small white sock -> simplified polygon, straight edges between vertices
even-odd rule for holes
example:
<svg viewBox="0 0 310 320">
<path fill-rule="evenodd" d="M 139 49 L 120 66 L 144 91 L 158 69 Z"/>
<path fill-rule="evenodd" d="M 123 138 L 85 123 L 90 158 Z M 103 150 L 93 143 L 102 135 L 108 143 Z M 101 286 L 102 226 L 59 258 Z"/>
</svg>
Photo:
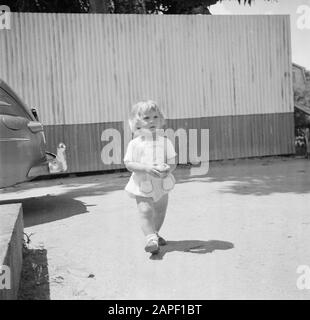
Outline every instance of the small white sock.
<svg viewBox="0 0 310 320">
<path fill-rule="evenodd" d="M 146 241 L 149 242 L 151 240 L 157 240 L 157 236 L 154 232 L 153 234 L 150 234 L 146 236 Z"/>
</svg>

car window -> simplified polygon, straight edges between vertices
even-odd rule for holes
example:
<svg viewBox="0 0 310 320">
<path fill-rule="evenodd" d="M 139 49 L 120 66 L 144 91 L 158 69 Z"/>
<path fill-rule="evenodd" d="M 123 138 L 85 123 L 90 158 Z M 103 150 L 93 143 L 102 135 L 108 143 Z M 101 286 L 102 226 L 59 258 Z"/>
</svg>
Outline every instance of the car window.
<svg viewBox="0 0 310 320">
<path fill-rule="evenodd" d="M 0 115 L 3 114 L 8 115 L 19 116 L 29 118 L 29 116 L 19 104 L 4 90 L 1 87 L 0 89 Z"/>
</svg>

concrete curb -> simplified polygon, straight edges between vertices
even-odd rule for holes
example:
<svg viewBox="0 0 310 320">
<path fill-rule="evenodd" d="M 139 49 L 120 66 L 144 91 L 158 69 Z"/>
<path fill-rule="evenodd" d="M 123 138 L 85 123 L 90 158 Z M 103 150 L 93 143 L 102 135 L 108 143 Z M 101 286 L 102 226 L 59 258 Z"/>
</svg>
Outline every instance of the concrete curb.
<svg viewBox="0 0 310 320">
<path fill-rule="evenodd" d="M 0 208 L 0 300 L 16 300 L 17 298 L 22 266 L 23 229 L 24 231 L 23 222 L 23 217 L 22 204 L 17 204 L 1 205 Z"/>
</svg>

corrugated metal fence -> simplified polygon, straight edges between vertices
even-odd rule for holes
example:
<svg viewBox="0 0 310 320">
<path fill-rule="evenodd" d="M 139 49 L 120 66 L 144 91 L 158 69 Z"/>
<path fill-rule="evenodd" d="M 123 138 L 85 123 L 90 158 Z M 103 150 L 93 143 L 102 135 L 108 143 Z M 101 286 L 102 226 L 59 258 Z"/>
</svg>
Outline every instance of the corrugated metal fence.
<svg viewBox="0 0 310 320">
<path fill-rule="evenodd" d="M 55 149 L 57 141 L 62 140 L 69 146 L 68 155 L 70 171 L 89 171 L 121 167 L 102 164 L 101 153 L 103 143 L 100 138 L 103 129 L 112 127 L 125 131 L 123 122 L 127 120 L 129 107 L 135 102 L 145 99 L 154 99 L 163 107 L 172 128 L 185 127 L 210 128 L 210 159 L 219 159 L 274 154 L 285 154 L 294 152 L 293 139 L 293 118 L 290 29 L 288 16 L 259 16 L 149 15 L 57 14 L 25 13 L 13 13 L 11 30 L 0 30 L 0 75 L 29 105 L 37 108 L 42 121 L 46 126 L 49 149 Z"/>
</svg>

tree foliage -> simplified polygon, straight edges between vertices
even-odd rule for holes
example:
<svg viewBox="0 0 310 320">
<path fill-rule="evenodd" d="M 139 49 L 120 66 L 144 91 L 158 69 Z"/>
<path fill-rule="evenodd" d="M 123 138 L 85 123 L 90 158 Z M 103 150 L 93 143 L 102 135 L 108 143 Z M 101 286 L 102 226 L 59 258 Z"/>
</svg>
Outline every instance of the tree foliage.
<svg viewBox="0 0 310 320">
<path fill-rule="evenodd" d="M 89 0 L 55 0 L 51 1 L 45 0 L 7 0 L 2 2 L 2 4 L 8 5 L 11 11 L 16 12 L 45 12 L 52 13 L 50 12 L 61 13 L 79 13 L 88 12 L 90 8 Z"/>
<path fill-rule="evenodd" d="M 295 89 L 294 92 L 294 101 L 301 105 L 306 106 L 310 108 L 310 85 L 308 85 L 305 90 Z"/>
<path fill-rule="evenodd" d="M 210 14 L 208 7 L 222 1 L 223 0 L 54 0 L 50 1 L 46 0 L 8 0 L 1 4 L 8 5 L 13 12 L 44 12 L 67 13 L 86 13 L 90 12 L 107 13 L 113 13 L 156 14 L 160 13 L 167 14 Z M 232 0 L 234 1 L 238 1 L 239 4 L 251 5 L 252 0 Z M 268 2 L 272 0 L 264 0 Z"/>
<path fill-rule="evenodd" d="M 307 107 L 308 107 L 310 111 L 310 85 L 308 85 L 306 89 L 303 90 L 297 89 L 294 90 L 294 102 L 302 106 Z M 310 116 L 301 111 L 297 110 L 295 110 L 295 126 L 296 128 L 305 127 L 310 127 Z"/>
</svg>

